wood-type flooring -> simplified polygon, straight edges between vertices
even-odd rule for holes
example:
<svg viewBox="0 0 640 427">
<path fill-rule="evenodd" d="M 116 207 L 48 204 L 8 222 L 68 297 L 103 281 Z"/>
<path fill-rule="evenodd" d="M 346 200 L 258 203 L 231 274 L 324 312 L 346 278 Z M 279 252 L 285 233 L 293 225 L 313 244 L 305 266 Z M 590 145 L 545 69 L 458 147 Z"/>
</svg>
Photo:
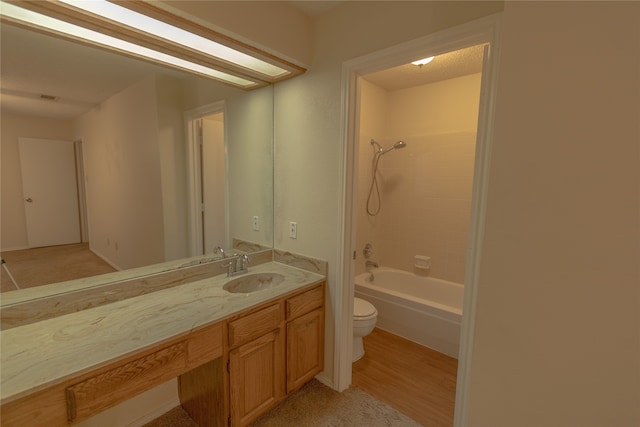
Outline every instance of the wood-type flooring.
<svg viewBox="0 0 640 427">
<path fill-rule="evenodd" d="M 423 425 L 431 427 L 451 427 L 453 422 L 457 369 L 457 359 L 445 355 L 380 329 L 376 328 L 372 333 L 364 338 L 365 356 L 353 364 L 352 383 L 367 393 L 413 419 Z"/>
</svg>

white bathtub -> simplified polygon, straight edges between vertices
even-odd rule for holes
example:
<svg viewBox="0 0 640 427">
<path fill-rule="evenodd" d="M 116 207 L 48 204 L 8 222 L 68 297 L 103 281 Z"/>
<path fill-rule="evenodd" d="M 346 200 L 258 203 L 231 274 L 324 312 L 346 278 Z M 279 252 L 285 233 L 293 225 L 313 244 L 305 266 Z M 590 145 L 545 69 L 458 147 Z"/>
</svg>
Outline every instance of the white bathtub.
<svg viewBox="0 0 640 427">
<path fill-rule="evenodd" d="M 384 267 L 373 269 L 374 278 L 373 283 L 369 281 L 370 273 L 359 274 L 355 279 L 355 296 L 367 300 L 375 306 L 378 312 L 377 327 L 458 359 L 460 329 L 463 299 L 463 285 L 436 278 L 418 276 L 408 272 Z"/>
</svg>

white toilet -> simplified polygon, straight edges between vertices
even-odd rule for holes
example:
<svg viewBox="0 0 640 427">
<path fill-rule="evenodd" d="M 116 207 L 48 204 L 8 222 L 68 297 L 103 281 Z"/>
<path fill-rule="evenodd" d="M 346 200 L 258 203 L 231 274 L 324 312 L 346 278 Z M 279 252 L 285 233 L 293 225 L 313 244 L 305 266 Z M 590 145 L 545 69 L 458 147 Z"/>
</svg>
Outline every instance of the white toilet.
<svg viewBox="0 0 640 427">
<path fill-rule="evenodd" d="M 363 337 L 371 333 L 376 325 L 377 317 L 377 310 L 372 304 L 365 300 L 356 297 L 354 299 L 353 322 L 353 355 L 352 362 L 355 362 L 364 356 Z"/>
</svg>

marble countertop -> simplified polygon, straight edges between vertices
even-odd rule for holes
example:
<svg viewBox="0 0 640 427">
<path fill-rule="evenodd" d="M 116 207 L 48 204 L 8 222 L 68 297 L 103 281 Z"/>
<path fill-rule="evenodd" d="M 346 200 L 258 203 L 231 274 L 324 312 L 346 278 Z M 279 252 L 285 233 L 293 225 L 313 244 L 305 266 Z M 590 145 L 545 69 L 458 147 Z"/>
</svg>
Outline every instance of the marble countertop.
<svg viewBox="0 0 640 427">
<path fill-rule="evenodd" d="M 4 404 L 105 364 L 111 361 L 147 348 L 200 327 L 217 322 L 245 309 L 273 299 L 305 286 L 326 279 L 322 275 L 276 262 L 269 262 L 249 268 L 249 273 L 278 273 L 285 276 L 285 280 L 276 287 L 248 294 L 234 294 L 223 290 L 223 285 L 232 279 L 223 274 L 161 290 L 148 294 L 10 329 L 0 332 L 1 371 L 0 376 L 0 403 Z"/>
</svg>

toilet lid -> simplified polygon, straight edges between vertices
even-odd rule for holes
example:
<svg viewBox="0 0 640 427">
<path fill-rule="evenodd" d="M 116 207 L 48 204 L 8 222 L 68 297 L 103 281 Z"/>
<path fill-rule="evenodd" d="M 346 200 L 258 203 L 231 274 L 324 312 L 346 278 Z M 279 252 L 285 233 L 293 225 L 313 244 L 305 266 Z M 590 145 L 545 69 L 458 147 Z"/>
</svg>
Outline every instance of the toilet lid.
<svg viewBox="0 0 640 427">
<path fill-rule="evenodd" d="M 358 298 L 354 298 L 354 314 L 353 312 L 354 317 L 365 317 L 370 316 L 378 312 L 372 304 L 365 300 Z"/>
</svg>

